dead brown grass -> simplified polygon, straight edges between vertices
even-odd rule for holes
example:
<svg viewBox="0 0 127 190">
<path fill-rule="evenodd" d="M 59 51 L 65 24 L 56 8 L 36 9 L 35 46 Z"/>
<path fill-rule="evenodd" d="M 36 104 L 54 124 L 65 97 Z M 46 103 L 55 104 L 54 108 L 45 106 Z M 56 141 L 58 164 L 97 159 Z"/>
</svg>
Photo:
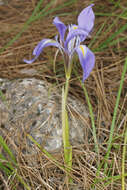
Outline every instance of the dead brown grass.
<svg viewBox="0 0 127 190">
<path fill-rule="evenodd" d="M 37 151 L 39 152 L 31 157 L 22 154 L 17 146 L 16 148 L 17 154 L 17 159 L 19 166 L 19 172 L 24 179 L 30 186 L 32 190 L 39 189 L 63 190 L 72 189 L 90 189 L 96 175 L 98 163 L 102 160 L 106 152 L 106 143 L 109 137 L 110 127 L 118 89 L 125 57 L 127 55 L 126 51 L 120 49 L 122 48 L 126 48 L 126 42 L 117 43 L 115 52 L 110 47 L 104 51 L 96 53 L 96 65 L 94 70 L 89 78 L 85 83 L 93 107 L 96 114 L 96 122 L 98 139 L 104 138 L 103 143 L 99 142 L 100 155 L 96 155 L 93 149 L 94 149 L 93 139 L 90 139 L 90 142 L 86 142 L 79 147 L 73 147 L 73 168 L 72 177 L 74 180 L 74 186 L 69 188 L 66 183 L 65 173 L 49 160 L 45 156 L 38 148 Z M 34 76 L 41 79 L 47 80 L 50 82 L 55 82 L 55 79 L 52 64 L 50 63 L 52 55 L 54 55 L 54 51 L 52 48 L 48 53 L 46 52 L 34 63 L 30 65 L 23 63 L 23 58 L 31 58 L 32 52 L 35 46 L 41 39 L 47 37 L 52 38 L 56 35 L 56 30 L 52 23 L 53 14 L 36 22 L 26 31 L 23 34 L 13 45 L 5 50 L 0 56 L 0 77 L 8 78 L 10 79 Z M 23 26 L 24 22 L 28 19 L 36 5 L 37 1 L 33 0 L 29 1 L 20 1 L 13 0 L 4 6 L 0 6 L 0 31 L 0 46 L 1 48 L 20 31 Z M 126 121 L 127 95 L 126 97 L 127 87 L 127 74 L 126 76 L 118 112 L 119 114 L 117 118 L 116 125 L 117 125 L 114 136 L 117 137 L 113 146 L 111 155 L 108 164 L 112 167 L 111 172 L 111 176 L 121 174 L 121 156 L 123 141 L 122 136 L 124 132 L 124 128 L 123 125 Z M 18 182 L 14 175 L 8 179 L 1 173 L 0 176 L 2 183 L 0 185 L 1 189 L 12 190 L 15 183 L 15 189 L 20 190 L 24 189 Z M 101 180 L 104 176 L 103 171 L 101 171 L 100 182 L 96 185 L 96 189 L 101 190 L 116 190 L 121 189 L 121 180 L 113 181 L 108 185 L 104 185 L 105 181 Z M 73 74 L 70 88 L 70 92 L 84 102 L 84 94 L 79 82 Z M 101 35 L 96 41 L 93 48 L 95 48 L 112 33 L 116 31 L 120 22 L 126 23 L 124 20 L 119 20 L 115 26 L 105 35 Z M 75 9 L 79 12 L 83 7 L 87 6 L 89 1 L 79 1 L 72 7 L 67 7 L 61 12 L 69 12 Z M 97 17 L 94 31 L 92 35 L 94 36 L 104 21 L 108 17 Z M 60 18 L 67 24 L 75 21 L 76 16 L 70 15 Z M 24 69 L 30 69 L 32 68 L 38 72 L 28 74 L 20 71 Z M 61 152 L 55 156 L 59 163 L 63 163 L 63 155 Z M 61 72 L 61 77 L 56 78 L 60 84 L 64 82 L 64 74 Z M 103 5 L 110 10 L 109 1 L 105 1 Z M 97 0 L 96 4 L 101 7 L 102 1 Z M 107 25 L 109 25 L 113 22 L 112 18 L 108 20 Z M 29 159 L 33 165 L 27 164 Z M 34 157 L 39 161 L 34 163 Z M 81 67 L 78 72 L 82 75 Z M 57 68 L 61 67 L 61 65 L 56 65 Z M 117 13 L 121 12 L 118 8 Z M 59 3 L 57 0 L 55 6 Z M 125 32 L 121 35 L 125 36 Z M 46 4 L 49 1 L 45 1 Z"/>
</svg>

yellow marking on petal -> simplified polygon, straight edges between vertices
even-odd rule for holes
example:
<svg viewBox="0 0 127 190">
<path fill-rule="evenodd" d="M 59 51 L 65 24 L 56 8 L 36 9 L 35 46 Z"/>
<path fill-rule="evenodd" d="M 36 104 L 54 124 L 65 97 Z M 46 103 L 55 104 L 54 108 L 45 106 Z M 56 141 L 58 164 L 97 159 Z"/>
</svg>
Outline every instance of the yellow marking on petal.
<svg viewBox="0 0 127 190">
<path fill-rule="evenodd" d="M 73 29 L 77 29 L 79 27 L 75 26 L 74 25 Z"/>
<path fill-rule="evenodd" d="M 47 40 L 42 44 L 44 45 L 48 43 L 55 43 L 56 41 L 48 39 L 49 40 Z"/>
<path fill-rule="evenodd" d="M 56 43 L 56 41 L 55 40 L 51 40 L 52 43 Z"/>
<path fill-rule="evenodd" d="M 85 54 L 84 49 L 82 45 L 80 45 L 80 48 L 82 52 L 83 56 L 85 56 Z"/>
</svg>

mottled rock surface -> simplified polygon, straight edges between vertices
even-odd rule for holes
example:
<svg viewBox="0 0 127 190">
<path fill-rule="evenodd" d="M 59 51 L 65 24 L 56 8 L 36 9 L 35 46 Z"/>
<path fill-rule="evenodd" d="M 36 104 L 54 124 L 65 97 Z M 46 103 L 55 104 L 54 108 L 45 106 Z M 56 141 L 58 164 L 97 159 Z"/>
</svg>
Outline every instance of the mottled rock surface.
<svg viewBox="0 0 127 190">
<path fill-rule="evenodd" d="M 7 4 L 7 0 L 0 0 L 0 5 L 6 5 Z"/>
<path fill-rule="evenodd" d="M 0 96 L 0 135 L 4 136 L 9 136 L 15 143 L 19 147 L 22 143 L 22 148 L 24 145 L 24 151 L 28 153 L 29 152 L 34 151 L 34 146 L 32 142 L 26 137 L 26 134 L 29 134 L 40 144 L 49 152 L 54 152 L 59 151 L 62 145 L 62 137 L 61 114 L 61 94 L 60 90 L 52 88 L 52 86 L 45 82 L 34 78 L 26 78 L 24 79 L 19 79 L 11 81 L 4 79 L 0 79 L 0 89 L 2 92 L 3 96 Z M 70 125 L 70 137 L 72 145 L 78 145 L 84 142 L 84 138 L 88 127 L 86 125 L 88 118 L 88 113 L 86 109 L 85 105 L 78 100 L 71 96 L 68 99 L 69 123 Z"/>
</svg>

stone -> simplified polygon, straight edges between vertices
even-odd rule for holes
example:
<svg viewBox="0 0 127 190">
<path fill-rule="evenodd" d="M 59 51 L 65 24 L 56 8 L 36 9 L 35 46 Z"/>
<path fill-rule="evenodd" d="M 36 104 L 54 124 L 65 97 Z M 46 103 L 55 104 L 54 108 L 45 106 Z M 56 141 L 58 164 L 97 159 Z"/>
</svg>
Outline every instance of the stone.
<svg viewBox="0 0 127 190">
<path fill-rule="evenodd" d="M 36 152 L 34 144 L 26 135 L 27 134 L 31 135 L 41 146 L 49 152 L 55 153 L 61 150 L 62 144 L 62 135 L 61 112 L 61 94 L 60 90 L 54 87 L 50 84 L 44 81 L 38 79 L 32 78 L 26 78 L 22 79 L 18 79 L 10 81 L 6 79 L 0 79 L 0 91 L 2 92 L 0 98 L 0 134 L 4 137 L 7 135 L 13 140 L 18 147 L 22 144 L 23 150 L 25 153 Z M 68 106 L 67 104 L 69 115 L 70 137 L 71 144 L 75 146 L 84 143 L 85 134 L 88 128 L 86 124 L 89 116 L 86 106 L 81 102 L 73 96 L 69 96 L 68 99 Z"/>
<path fill-rule="evenodd" d="M 6 5 L 7 4 L 7 0 L 0 0 L 0 7 L 2 5 Z"/>
</svg>

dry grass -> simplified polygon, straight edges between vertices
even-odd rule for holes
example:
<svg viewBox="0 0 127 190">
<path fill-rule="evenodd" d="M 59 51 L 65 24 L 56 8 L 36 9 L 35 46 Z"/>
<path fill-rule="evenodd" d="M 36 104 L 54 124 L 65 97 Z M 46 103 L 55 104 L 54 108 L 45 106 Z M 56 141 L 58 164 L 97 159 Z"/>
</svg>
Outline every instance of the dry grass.
<svg viewBox="0 0 127 190">
<path fill-rule="evenodd" d="M 94 113 L 96 113 L 96 121 L 97 135 L 98 139 L 104 138 L 103 143 L 100 140 L 99 145 L 100 154 L 98 156 L 94 151 L 93 139 L 90 139 L 90 142 L 87 141 L 79 147 L 73 147 L 73 166 L 72 177 L 74 180 L 74 186 L 69 188 L 66 182 L 66 177 L 64 180 L 65 173 L 50 160 L 46 158 L 44 154 L 37 148 L 38 153 L 31 157 L 22 154 L 17 146 L 15 147 L 18 154 L 17 159 L 16 157 L 19 166 L 18 171 L 25 181 L 33 190 L 38 189 L 49 189 L 60 190 L 75 189 L 75 185 L 79 189 L 92 189 L 91 185 L 93 184 L 94 180 L 97 176 L 96 175 L 98 164 L 102 161 L 107 149 L 106 143 L 109 137 L 110 129 L 114 107 L 115 107 L 116 99 L 124 62 L 127 54 L 126 49 L 126 41 L 120 42 L 118 41 L 114 48 L 109 47 L 102 51 L 96 53 L 96 65 L 90 77 L 85 83 L 93 109 Z M 64 82 L 64 76 L 63 69 L 60 70 L 61 77 L 55 76 L 53 71 L 51 58 L 54 54 L 54 49 L 49 49 L 48 53 L 46 52 L 34 63 L 30 65 L 23 63 L 23 58 L 31 58 L 31 53 L 35 46 L 41 39 L 47 37 L 52 38 L 56 35 L 56 30 L 52 23 L 53 16 L 58 13 L 74 11 L 75 9 L 79 13 L 82 8 L 83 7 L 87 6 L 89 1 L 79 1 L 72 6 L 64 8 L 62 11 L 58 11 L 53 15 L 51 15 L 34 22 L 13 45 L 0 54 L 0 77 L 3 77 L 11 79 L 34 76 L 34 77 L 52 82 L 56 82 L 56 78 L 60 85 Z M 8 5 L 0 6 L 0 32 L 0 46 L 1 48 L 20 31 L 23 26 L 24 22 L 28 19 L 36 5 L 37 1 L 33 0 L 29 1 L 20 1 L 12 0 Z M 127 76 L 126 74 L 118 111 L 118 116 L 116 122 L 116 126 L 114 134 L 114 142 L 108 163 L 109 167 L 111 167 L 110 176 L 114 176 L 121 175 L 121 164 L 122 156 L 123 138 L 127 117 L 126 113 L 127 103 Z M 120 18 L 117 22 L 108 32 L 104 33 L 109 25 L 114 21 L 114 17 L 101 16 L 97 16 L 94 30 L 92 34 L 92 39 L 107 18 L 107 22 L 101 34 L 91 48 L 96 49 L 100 43 L 106 40 L 108 36 L 109 36 L 118 30 L 120 24 L 125 24 L 126 20 Z M 99 181 L 96 185 L 96 189 L 101 190 L 116 190 L 121 189 L 121 178 L 116 180 L 109 178 L 109 185 L 102 168 L 100 177 L 98 177 Z M 15 189 L 20 190 L 24 189 L 15 176 L 14 174 L 8 178 L 1 172 L 0 175 L 1 180 L 0 183 L 0 189 L 12 190 L 15 185 Z M 79 82 L 73 73 L 70 89 L 70 92 L 84 102 L 84 94 Z M 106 12 L 107 9 L 109 13 L 113 5 L 108 0 L 103 3 L 98 0 L 95 4 L 94 10 L 98 12 Z M 72 14 L 60 18 L 67 24 L 72 22 L 75 23 L 76 15 L 70 15 Z M 38 72 L 28 74 L 20 72 L 23 69 L 30 69 L 32 68 Z M 63 163 L 63 153 L 61 152 L 55 156 L 59 163 Z M 119 7 L 115 10 L 115 14 L 121 14 L 121 10 Z M 60 69 L 62 64 L 60 60 L 60 64 L 56 65 L 56 70 Z M 81 67 L 77 65 L 78 72 L 82 75 Z M 124 37 L 126 35 L 126 31 L 119 35 Z M 39 161 L 34 163 L 34 156 Z M 58 0 L 53 6 L 57 6 Z M 122 6 L 124 6 L 126 2 L 123 1 Z M 29 159 L 33 166 L 29 165 Z M 125 168 L 127 168 L 127 161 L 125 164 Z M 102 11 L 101 7 L 106 7 Z M 61 58 L 58 57 L 58 63 Z M 90 120 L 88 125 L 91 126 Z M 45 0 L 45 4 L 49 1 Z M 90 43 L 89 39 L 86 43 Z"/>
</svg>

